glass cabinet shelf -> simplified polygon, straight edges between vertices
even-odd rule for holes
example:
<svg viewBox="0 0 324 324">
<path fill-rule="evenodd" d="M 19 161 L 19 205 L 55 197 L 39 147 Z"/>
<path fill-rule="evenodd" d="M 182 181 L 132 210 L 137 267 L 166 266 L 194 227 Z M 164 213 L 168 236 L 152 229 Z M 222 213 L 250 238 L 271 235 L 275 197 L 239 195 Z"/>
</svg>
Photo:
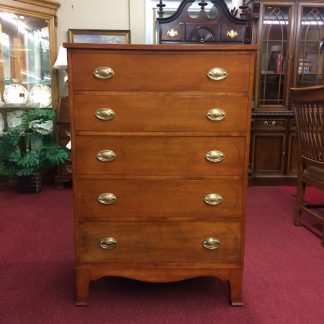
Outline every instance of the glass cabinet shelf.
<svg viewBox="0 0 324 324">
<path fill-rule="evenodd" d="M 52 67 L 56 56 L 56 49 L 55 26 L 56 11 L 60 4 L 55 1 L 28 0 L 20 1 L 9 0 L 0 6 L 0 107 L 15 108 L 25 107 L 54 108 L 56 101 L 56 85 L 55 74 Z"/>
<path fill-rule="evenodd" d="M 1 102 L 0 105 L 0 113 L 6 109 L 9 110 L 18 109 L 22 109 L 26 110 L 31 109 L 44 109 L 44 107 L 40 107 L 39 105 L 31 105 L 21 104 L 23 105 L 17 104 L 8 104 Z M 54 107 L 48 106 L 50 107 L 46 107 L 46 109 L 51 109 Z"/>
<path fill-rule="evenodd" d="M 263 43 L 268 43 L 272 42 L 279 43 L 283 43 L 287 42 L 287 40 L 275 39 L 269 39 L 265 40 L 262 40 Z"/>
<path fill-rule="evenodd" d="M 315 44 L 316 45 L 324 43 L 321 41 L 320 42 L 318 41 L 305 40 L 301 40 L 300 43 L 303 44 Z"/>
</svg>

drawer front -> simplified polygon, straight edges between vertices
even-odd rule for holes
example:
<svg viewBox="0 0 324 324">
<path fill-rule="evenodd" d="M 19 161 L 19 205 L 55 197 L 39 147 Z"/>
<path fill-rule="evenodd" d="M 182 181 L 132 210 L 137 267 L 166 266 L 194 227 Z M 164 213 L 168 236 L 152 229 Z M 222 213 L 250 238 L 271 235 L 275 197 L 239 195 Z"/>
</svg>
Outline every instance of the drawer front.
<svg viewBox="0 0 324 324">
<path fill-rule="evenodd" d="M 116 95 L 97 96 L 85 95 L 74 95 L 74 121 L 76 130 L 117 131 L 199 131 L 224 132 L 245 132 L 247 121 L 247 97 L 241 94 L 233 95 L 191 95 L 159 93 L 159 94 L 123 93 Z M 219 117 L 215 120 L 208 118 L 208 112 L 214 109 L 218 109 Z"/>
<path fill-rule="evenodd" d="M 256 121 L 255 119 L 255 128 L 259 130 L 267 131 L 280 130 L 285 130 L 287 126 L 286 127 L 286 122 L 288 122 L 284 119 L 260 119 L 262 120 L 257 119 Z"/>
<path fill-rule="evenodd" d="M 73 53 L 72 68 L 73 86 L 75 91 L 89 90 L 98 91 L 102 90 L 111 91 L 178 91 L 247 92 L 249 84 L 249 72 L 250 55 L 231 52 L 225 54 L 209 52 L 204 54 L 200 53 L 191 54 L 182 52 L 169 54 L 167 53 L 162 54 L 140 53 L 97 53 L 86 52 L 80 53 Z M 96 78 L 93 73 L 100 67 L 106 67 L 112 69 L 114 74 L 111 78 L 105 79 Z M 226 71 L 227 77 L 221 80 L 213 80 L 208 77 L 206 73 L 215 68 L 220 68 Z"/>
<path fill-rule="evenodd" d="M 245 137 L 183 137 L 161 136 L 77 136 L 75 145 L 76 163 L 76 170 L 77 174 L 99 174 L 120 175 L 124 174 L 133 175 L 164 175 L 197 177 L 202 176 L 216 176 L 237 175 L 242 176 L 244 163 Z"/>
<path fill-rule="evenodd" d="M 89 263 L 117 262 L 140 263 L 183 263 L 196 264 L 203 263 L 226 264 L 240 264 L 241 237 L 241 224 L 238 222 L 191 222 L 187 223 L 177 222 L 139 222 L 135 223 L 123 222 L 86 222 L 79 224 L 79 236 L 80 262 Z M 217 248 L 213 249 L 204 248 L 203 241 L 210 237 L 218 240 L 219 244 Z M 103 238 L 112 238 L 116 241 L 108 240 L 114 244 L 108 244 Z M 113 247 L 110 249 L 101 247 L 100 243 L 105 247 Z"/>
<path fill-rule="evenodd" d="M 150 180 L 110 180 L 94 180 L 76 179 L 77 200 L 75 206 L 77 213 L 80 218 L 95 219 L 103 219 L 121 221 L 158 220 L 213 220 L 223 218 L 238 217 L 242 217 L 242 183 L 237 180 L 161 180 L 154 179 Z M 210 198 L 209 194 L 217 194 L 221 196 L 218 204 L 214 205 L 207 204 L 204 200 Z"/>
</svg>

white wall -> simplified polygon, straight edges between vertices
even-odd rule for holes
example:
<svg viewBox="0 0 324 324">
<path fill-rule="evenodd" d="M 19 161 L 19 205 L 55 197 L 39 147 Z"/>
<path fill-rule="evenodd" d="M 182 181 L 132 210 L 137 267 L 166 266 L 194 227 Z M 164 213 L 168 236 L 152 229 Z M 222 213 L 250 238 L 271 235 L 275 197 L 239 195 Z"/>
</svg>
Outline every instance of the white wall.
<svg viewBox="0 0 324 324">
<path fill-rule="evenodd" d="M 145 14 L 145 0 L 129 0 L 130 6 L 130 16 L 129 14 L 130 20 L 130 26 L 132 43 L 137 44 L 144 44 L 145 42 L 146 27 L 145 24 L 146 19 Z"/>
<path fill-rule="evenodd" d="M 68 40 L 68 29 L 95 29 L 118 30 L 131 30 L 131 39 L 132 43 L 145 43 L 145 0 L 64 0 L 60 0 L 61 6 L 57 12 L 58 20 L 57 32 L 58 44 L 60 45 Z"/>
</svg>

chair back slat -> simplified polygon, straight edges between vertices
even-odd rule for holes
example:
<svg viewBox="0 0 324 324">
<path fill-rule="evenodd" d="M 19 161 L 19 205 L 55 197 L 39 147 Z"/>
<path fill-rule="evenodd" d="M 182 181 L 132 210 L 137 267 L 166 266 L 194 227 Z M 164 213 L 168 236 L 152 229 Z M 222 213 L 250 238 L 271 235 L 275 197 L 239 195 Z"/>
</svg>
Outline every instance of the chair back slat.
<svg viewBox="0 0 324 324">
<path fill-rule="evenodd" d="M 323 164 L 324 162 L 324 86 L 313 86 L 315 87 L 297 88 L 291 89 L 292 106 L 295 114 L 297 133 L 301 158 L 305 160 L 312 161 L 315 165 L 316 163 Z"/>
</svg>

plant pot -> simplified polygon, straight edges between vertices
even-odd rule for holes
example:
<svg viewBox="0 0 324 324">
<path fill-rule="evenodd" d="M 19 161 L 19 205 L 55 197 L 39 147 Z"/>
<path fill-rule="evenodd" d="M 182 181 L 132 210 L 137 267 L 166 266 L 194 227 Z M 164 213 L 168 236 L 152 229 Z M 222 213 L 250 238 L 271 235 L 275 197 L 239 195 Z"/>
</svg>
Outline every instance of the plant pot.
<svg viewBox="0 0 324 324">
<path fill-rule="evenodd" d="M 37 173 L 29 176 L 18 176 L 16 179 L 16 189 L 17 193 L 24 194 L 33 193 L 37 193 L 41 191 L 41 173 Z"/>
</svg>

